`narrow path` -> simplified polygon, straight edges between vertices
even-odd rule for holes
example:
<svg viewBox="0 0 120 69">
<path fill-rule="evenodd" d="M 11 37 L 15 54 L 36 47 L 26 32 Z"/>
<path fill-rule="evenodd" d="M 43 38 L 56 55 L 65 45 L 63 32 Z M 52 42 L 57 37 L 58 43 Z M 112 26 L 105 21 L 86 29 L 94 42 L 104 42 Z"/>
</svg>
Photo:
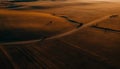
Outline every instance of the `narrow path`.
<svg viewBox="0 0 120 69">
<path fill-rule="evenodd" d="M 37 40 L 33 39 L 33 40 L 21 41 L 12 42 L 0 43 L 0 45 L 4 45 L 15 44 L 25 44 L 29 43 L 38 42 L 42 40 L 43 39 L 39 39 Z"/>
<path fill-rule="evenodd" d="M 103 17 L 90 22 L 83 25 L 78 28 L 72 30 L 65 33 L 64 33 L 54 36 L 44 39 L 33 40 L 25 41 L 11 42 L 4 43 L 0 43 L 0 45 L 4 45 L 15 44 L 24 44 L 34 42 L 38 42 L 42 40 L 49 40 L 53 39 L 58 38 L 69 35 L 73 33 L 81 30 L 92 25 L 94 25 L 101 21 L 102 21 L 109 18 L 111 15 L 107 15 Z"/>
<path fill-rule="evenodd" d="M 90 27 L 89 26 L 97 24 L 99 22 L 109 18 L 111 15 L 106 15 L 108 16 L 105 16 L 101 18 L 95 20 L 85 24 L 82 26 L 71 31 L 57 35 L 46 39 L 47 40 L 54 39 L 55 38 L 59 38 L 73 33 L 83 29 L 86 27 Z"/>
<path fill-rule="evenodd" d="M 7 52 L 3 46 L 0 46 L 0 49 L 4 54 L 11 63 L 14 68 L 15 69 L 19 69 L 18 65 L 15 63 L 14 62 L 12 58 Z"/>
</svg>

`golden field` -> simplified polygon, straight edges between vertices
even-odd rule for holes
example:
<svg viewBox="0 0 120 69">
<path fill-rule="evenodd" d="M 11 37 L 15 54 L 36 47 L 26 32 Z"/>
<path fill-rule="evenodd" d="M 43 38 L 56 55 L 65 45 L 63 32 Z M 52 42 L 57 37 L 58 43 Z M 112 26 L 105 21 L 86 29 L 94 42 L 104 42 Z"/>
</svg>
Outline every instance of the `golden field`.
<svg viewBox="0 0 120 69">
<path fill-rule="evenodd" d="M 93 2 L 85 2 L 81 1 L 77 2 L 66 2 L 58 1 L 54 2 L 48 1 L 37 1 L 35 2 L 16 2 L 12 4 L 8 3 L 6 4 L 8 5 L 1 4 L 0 13 L 0 46 L 0 68 L 3 69 L 120 69 L 120 59 L 119 61 L 120 55 L 120 18 L 120 3 L 112 2 L 97 1 Z"/>
</svg>

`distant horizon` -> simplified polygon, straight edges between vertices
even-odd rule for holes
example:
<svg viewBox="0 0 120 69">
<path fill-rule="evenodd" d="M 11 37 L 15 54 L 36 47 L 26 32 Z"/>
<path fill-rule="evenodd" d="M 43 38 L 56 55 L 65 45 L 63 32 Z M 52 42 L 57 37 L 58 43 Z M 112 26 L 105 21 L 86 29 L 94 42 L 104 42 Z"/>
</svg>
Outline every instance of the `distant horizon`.
<svg viewBox="0 0 120 69">
<path fill-rule="evenodd" d="M 103 1 L 114 2 L 120 2 L 120 0 L 73 0 L 75 1 Z M 71 1 L 72 1 L 72 0 L 71 0 Z"/>
<path fill-rule="evenodd" d="M 112 2 L 117 2 L 120 1 L 120 0 L 74 0 L 74 1 L 112 1 Z M 0 1 L 17 1 L 17 0 L 0 0 Z M 73 0 L 65 0 L 65 1 L 73 1 Z M 44 0 L 38 0 L 38 1 L 44 1 Z M 48 1 L 52 1 L 52 0 L 48 0 Z M 23 0 L 23 1 L 26 1 L 26 0 Z M 19 2 L 20 0 L 18 0 Z M 28 2 L 29 0 L 27 0 Z M 60 0 L 58 0 L 59 2 Z M 57 1 L 57 0 L 54 0 Z M 32 1 L 30 0 L 30 1 Z M 21 0 L 22 1 L 22 0 Z M 46 1 L 46 0 L 45 1 Z M 62 0 L 63 1 L 63 0 Z"/>
</svg>

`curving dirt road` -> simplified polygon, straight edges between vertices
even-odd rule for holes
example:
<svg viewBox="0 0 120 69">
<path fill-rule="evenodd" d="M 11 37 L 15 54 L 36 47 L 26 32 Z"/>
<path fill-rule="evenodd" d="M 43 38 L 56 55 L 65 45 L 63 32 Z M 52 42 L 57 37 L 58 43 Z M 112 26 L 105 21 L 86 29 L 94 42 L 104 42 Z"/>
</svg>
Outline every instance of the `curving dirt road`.
<svg viewBox="0 0 120 69">
<path fill-rule="evenodd" d="M 66 36 L 73 33 L 83 29 L 86 27 L 90 27 L 89 26 L 97 24 L 99 22 L 109 18 L 111 15 L 107 15 L 103 17 L 102 17 L 90 22 L 85 24 L 78 28 L 72 30 L 65 33 L 60 34 L 55 36 L 43 39 L 34 40 L 24 41 L 14 42 L 0 43 L 0 45 L 4 45 L 15 44 L 24 44 L 34 42 L 38 42 L 44 40 L 49 40 L 62 37 L 65 36 Z"/>
<path fill-rule="evenodd" d="M 46 40 L 57 38 L 58 38 L 71 34 L 80 30 L 86 27 L 88 27 L 94 24 L 98 24 L 97 23 L 106 19 L 110 17 L 112 15 L 107 15 L 103 17 L 90 22 L 85 24 L 82 26 L 71 31 L 61 34 L 59 34 L 59 35 L 48 38 Z"/>
</svg>

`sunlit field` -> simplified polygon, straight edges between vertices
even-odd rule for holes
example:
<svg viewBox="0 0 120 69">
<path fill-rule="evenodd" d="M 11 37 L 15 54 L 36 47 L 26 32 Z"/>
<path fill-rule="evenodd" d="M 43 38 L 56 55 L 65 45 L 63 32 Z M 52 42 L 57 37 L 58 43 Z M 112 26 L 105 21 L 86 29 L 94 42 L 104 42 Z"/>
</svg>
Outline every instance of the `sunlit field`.
<svg viewBox="0 0 120 69">
<path fill-rule="evenodd" d="M 37 0 L 13 0 L 9 1 L 5 0 L 0 0 L 0 69 L 120 69 L 120 36 L 120 4 L 119 0 L 73 0 L 41 0 L 43 1 Z"/>
</svg>

